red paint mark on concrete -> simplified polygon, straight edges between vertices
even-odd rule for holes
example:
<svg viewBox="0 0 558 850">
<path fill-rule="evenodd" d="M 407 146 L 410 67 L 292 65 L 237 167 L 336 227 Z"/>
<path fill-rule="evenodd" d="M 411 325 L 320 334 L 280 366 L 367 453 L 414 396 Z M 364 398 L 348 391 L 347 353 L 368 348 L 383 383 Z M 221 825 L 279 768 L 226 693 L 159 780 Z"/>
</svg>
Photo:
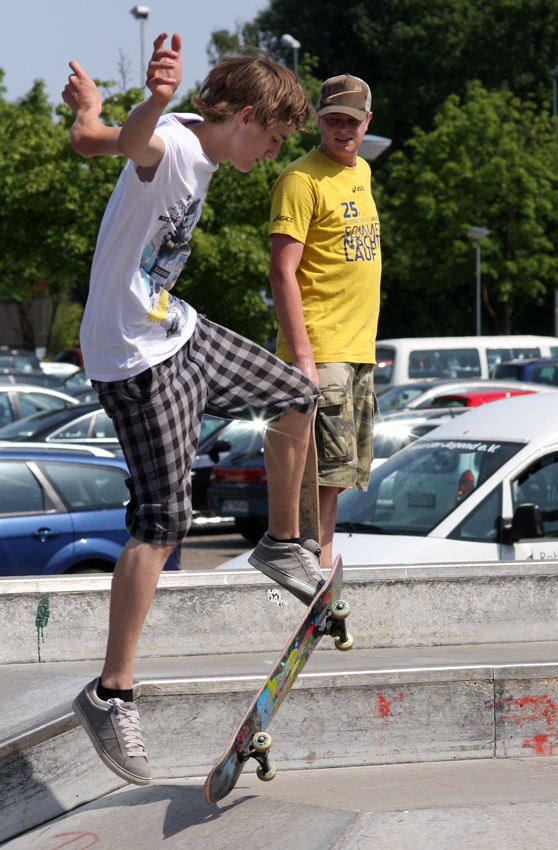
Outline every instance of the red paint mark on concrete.
<svg viewBox="0 0 558 850">
<path fill-rule="evenodd" d="M 379 695 L 378 700 L 378 710 L 380 714 L 384 719 L 384 725 L 388 725 L 389 721 L 391 705 L 395 702 L 403 701 L 404 697 L 404 694 L 401 694 L 391 700 L 387 700 L 383 695 Z"/>
<path fill-rule="evenodd" d="M 537 735 L 534 737 L 525 739 L 523 743 L 523 747 L 535 750 L 536 754 L 542 756 L 550 756 L 554 755 L 554 741 L 547 735 Z"/>
<path fill-rule="evenodd" d="M 95 845 L 99 840 L 99 836 L 94 833 L 88 833 L 70 832 L 68 833 L 64 833 L 54 836 L 55 839 L 67 838 L 67 840 L 62 843 L 55 846 L 50 850 L 59 850 L 70 845 L 73 845 L 71 850 L 87 850 Z M 81 843 L 81 839 L 90 843 Z M 75 842 L 80 842 L 79 847 Z"/>
<path fill-rule="evenodd" d="M 539 733 L 529 738 L 524 739 L 523 747 L 535 750 L 536 755 L 551 756 L 555 754 L 555 744 L 557 735 L 556 724 L 558 710 L 556 704 L 546 695 L 530 696 L 517 699 L 507 698 L 496 703 L 494 708 L 507 708 L 512 710 L 503 715 L 504 720 L 512 721 L 520 725 L 543 722 L 546 728 L 546 734 Z"/>
</svg>

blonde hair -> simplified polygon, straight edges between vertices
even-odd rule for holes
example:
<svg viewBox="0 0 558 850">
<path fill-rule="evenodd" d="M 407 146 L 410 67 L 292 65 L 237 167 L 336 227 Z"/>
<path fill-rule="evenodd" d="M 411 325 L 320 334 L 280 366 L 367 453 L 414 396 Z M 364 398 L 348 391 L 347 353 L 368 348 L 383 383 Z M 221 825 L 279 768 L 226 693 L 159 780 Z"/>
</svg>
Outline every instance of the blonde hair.
<svg viewBox="0 0 558 850">
<path fill-rule="evenodd" d="M 207 122 L 219 124 L 247 106 L 252 106 L 257 120 L 264 128 L 281 122 L 300 130 L 304 129 L 313 113 L 313 108 L 297 76 L 289 69 L 270 59 L 262 50 L 255 56 L 224 55 L 210 72 L 202 84 L 199 94 L 192 98 L 192 103 Z"/>
</svg>

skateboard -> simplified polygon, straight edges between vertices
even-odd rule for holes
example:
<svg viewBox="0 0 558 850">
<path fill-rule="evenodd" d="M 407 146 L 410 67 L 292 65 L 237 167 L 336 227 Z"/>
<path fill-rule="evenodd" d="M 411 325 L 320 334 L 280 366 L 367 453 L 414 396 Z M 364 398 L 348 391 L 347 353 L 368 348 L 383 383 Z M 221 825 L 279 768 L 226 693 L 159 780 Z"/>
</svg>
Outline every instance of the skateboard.
<svg viewBox="0 0 558 850">
<path fill-rule="evenodd" d="M 271 736 L 265 731 L 320 640 L 326 634 L 334 638 L 336 648 L 342 651 L 351 650 L 353 639 L 346 629 L 346 619 L 350 612 L 348 604 L 340 599 L 343 577 L 342 557 L 338 556 L 332 568 L 327 581 L 305 612 L 268 677 L 259 690 L 234 735 L 228 748 L 207 777 L 204 787 L 204 797 L 207 803 L 215 803 L 227 796 L 234 788 L 248 760 L 253 757 L 258 763 L 257 775 L 263 781 L 270 781 L 276 776 L 276 767 L 270 763 L 268 754 L 271 746 Z"/>
<path fill-rule="evenodd" d="M 300 538 L 303 542 L 308 539 L 312 539 L 320 543 L 320 522 L 317 451 L 315 436 L 315 427 L 316 413 L 314 412 L 311 431 L 302 481 L 299 505 Z"/>
</svg>

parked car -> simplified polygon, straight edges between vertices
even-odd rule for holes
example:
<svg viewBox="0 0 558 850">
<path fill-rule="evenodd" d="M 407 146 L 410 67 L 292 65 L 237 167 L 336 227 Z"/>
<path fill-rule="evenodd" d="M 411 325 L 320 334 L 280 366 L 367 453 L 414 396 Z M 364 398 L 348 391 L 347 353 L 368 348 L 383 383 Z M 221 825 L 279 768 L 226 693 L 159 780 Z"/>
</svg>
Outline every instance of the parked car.
<svg viewBox="0 0 558 850">
<path fill-rule="evenodd" d="M 0 440 L 23 442 L 27 441 L 57 443 L 68 443 L 84 445 L 97 445 L 119 452 L 119 446 L 112 422 L 98 403 L 80 404 L 69 396 L 70 404 L 63 409 L 46 411 L 29 416 L 0 429 Z"/>
<path fill-rule="evenodd" d="M 488 391 L 482 391 L 455 393 L 439 396 L 433 401 L 433 408 L 465 408 L 478 407 L 484 404 L 505 398 L 532 393 L 535 390 L 499 391 L 490 390 Z"/>
<path fill-rule="evenodd" d="M 63 390 L 80 402 L 83 403 L 98 401 L 98 395 L 92 387 L 90 379 L 87 376 L 85 370 L 81 369 L 73 373 L 65 378 L 62 383 Z"/>
<path fill-rule="evenodd" d="M 82 353 L 80 348 L 70 348 L 59 351 L 52 359 L 52 362 L 68 363 L 78 367 L 82 371 L 84 368 L 84 363 Z"/>
<path fill-rule="evenodd" d="M 35 386 L 17 385 L 0 385 L 0 428 L 19 421 L 23 418 L 40 411 L 47 411 L 66 408 L 75 406 L 77 402 L 70 396 L 59 391 Z"/>
<path fill-rule="evenodd" d="M 376 390 L 379 394 L 390 387 L 411 381 L 432 378 L 462 379 L 469 380 L 489 378 L 498 364 L 514 358 L 547 357 L 558 356 L 558 338 L 532 335 L 503 336 L 450 337 L 426 338 L 409 338 L 378 340 L 376 344 L 376 366 L 374 378 Z"/>
<path fill-rule="evenodd" d="M 500 391 L 509 392 L 541 390 L 545 391 L 551 389 L 547 387 L 534 388 L 532 384 L 510 380 L 501 380 L 492 379 L 471 381 L 434 380 L 418 381 L 395 386 L 387 390 L 378 397 L 379 412 L 383 416 L 405 410 L 417 412 L 436 407 L 438 397 L 455 393 Z"/>
<path fill-rule="evenodd" d="M 247 440 L 249 445 L 259 448 L 264 428 L 264 422 L 260 420 L 228 420 L 204 415 L 198 448 L 192 469 L 192 501 L 195 520 L 211 516 L 215 518 L 217 514 L 210 510 L 207 497 L 211 474 L 216 464 L 224 462 L 231 452 L 235 451 Z"/>
<path fill-rule="evenodd" d="M 87 450 L 40 448 L 14 446 L 0 448 L 0 576 L 43 575 L 91 572 L 111 572 L 129 536 L 125 527 L 125 507 L 130 495 L 125 483 L 129 473 L 122 457 L 100 457 Z M 180 570 L 178 547 L 167 560 L 165 570 Z"/>
<path fill-rule="evenodd" d="M 25 371 L 18 369 L 14 369 L 7 367 L 0 367 L 0 384 L 15 384 L 33 386 L 39 386 L 51 389 L 57 388 L 60 392 L 67 392 L 60 379 L 52 375 L 48 375 L 41 370 L 33 370 Z"/>
<path fill-rule="evenodd" d="M 497 366 L 495 372 L 495 377 L 511 381 L 533 382 L 534 383 L 558 388 L 558 358 L 554 357 L 552 358 L 533 358 L 521 360 L 517 359 L 502 363 Z"/>
<path fill-rule="evenodd" d="M 341 552 L 345 565 L 420 564 L 450 564 L 458 562 L 513 560 L 556 560 L 558 556 L 558 393 L 534 393 L 529 395 L 497 401 L 466 412 L 398 452 L 372 472 L 367 493 L 346 490 L 340 495 L 336 532 L 333 543 L 334 552 Z M 248 567 L 247 557 L 240 556 L 222 565 L 219 569 L 243 569 Z"/>
<path fill-rule="evenodd" d="M 0 347 L 0 368 L 9 368 L 27 372 L 32 371 L 39 371 L 41 367 L 39 360 L 34 352 L 18 347 L 2 344 Z"/>
<path fill-rule="evenodd" d="M 212 469 L 207 499 L 211 512 L 218 516 L 234 518 L 236 530 L 252 542 L 257 542 L 267 527 L 268 519 L 267 479 L 263 450 L 263 432 L 259 430 L 247 434 L 243 441 Z M 374 457 L 372 468 L 381 465 L 390 456 L 421 436 L 438 427 L 446 419 L 438 414 L 437 418 L 418 417 L 400 422 L 377 422 L 374 433 Z"/>
</svg>

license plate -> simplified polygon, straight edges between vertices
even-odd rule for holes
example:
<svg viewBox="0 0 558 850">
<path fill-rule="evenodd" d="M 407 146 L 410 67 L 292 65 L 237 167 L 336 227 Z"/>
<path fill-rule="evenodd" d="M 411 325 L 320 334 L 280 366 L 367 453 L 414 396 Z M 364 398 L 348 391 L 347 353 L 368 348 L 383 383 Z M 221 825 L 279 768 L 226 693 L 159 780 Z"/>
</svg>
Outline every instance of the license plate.
<svg viewBox="0 0 558 850">
<path fill-rule="evenodd" d="M 408 507 L 415 507 L 434 508 L 436 505 L 436 494 L 432 492 L 422 491 L 414 491 L 408 493 Z"/>
<path fill-rule="evenodd" d="M 223 505 L 223 513 L 234 516 L 240 515 L 244 516 L 249 514 L 249 504 L 247 500 L 224 500 Z"/>
</svg>

